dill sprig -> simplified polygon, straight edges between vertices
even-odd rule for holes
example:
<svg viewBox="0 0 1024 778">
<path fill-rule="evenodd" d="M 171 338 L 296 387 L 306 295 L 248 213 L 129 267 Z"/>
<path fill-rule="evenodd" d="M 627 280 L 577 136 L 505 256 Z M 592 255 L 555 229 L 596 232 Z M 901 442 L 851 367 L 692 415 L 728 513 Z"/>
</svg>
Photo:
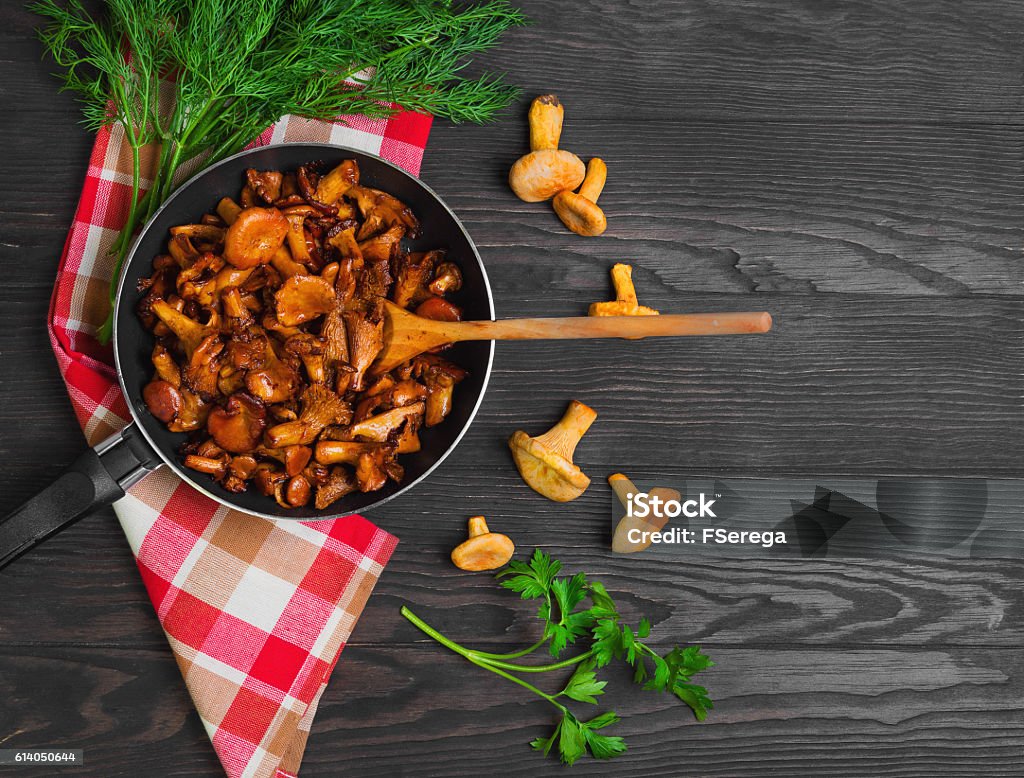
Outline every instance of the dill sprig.
<svg viewBox="0 0 1024 778">
<path fill-rule="evenodd" d="M 121 266 L 137 228 L 147 221 L 178 184 L 175 175 L 181 165 L 202 155 L 209 164 L 236 152 L 285 113 L 321 120 L 351 113 L 383 118 L 403 109 L 435 114 L 455 122 L 485 123 L 516 99 L 519 91 L 493 72 L 469 78 L 462 73 L 474 55 L 495 46 L 506 29 L 526 23 L 522 14 L 505 0 L 489 0 L 473 4 L 439 0 L 106 0 L 102 15 L 91 15 L 79 0 L 38 0 L 30 8 L 49 21 L 39 32 L 41 42 L 61 69 L 62 88 L 75 93 L 83 103 L 84 125 L 93 131 L 116 122 L 123 125 L 133 161 L 133 186 L 127 223 L 111 248 L 117 259 L 109 297 L 113 305 Z M 141 193 L 140 150 L 148 144 L 160 144 L 159 162 L 148 192 Z M 161 82 L 173 83 L 173 99 L 160 99 Z M 112 315 L 97 334 L 104 343 L 111 335 Z"/>
</svg>

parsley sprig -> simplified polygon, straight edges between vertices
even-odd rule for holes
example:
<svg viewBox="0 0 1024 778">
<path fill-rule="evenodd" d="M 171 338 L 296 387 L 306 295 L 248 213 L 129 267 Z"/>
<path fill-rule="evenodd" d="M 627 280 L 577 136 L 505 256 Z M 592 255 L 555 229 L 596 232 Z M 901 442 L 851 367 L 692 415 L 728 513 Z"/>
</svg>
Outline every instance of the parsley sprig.
<svg viewBox="0 0 1024 778">
<path fill-rule="evenodd" d="M 518 651 L 501 654 L 468 649 L 447 637 L 416 616 L 408 607 L 402 606 L 401 614 L 431 638 L 473 663 L 521 686 L 553 705 L 562 715 L 550 737 L 535 739 L 530 746 L 546 755 L 556 749 L 561 761 L 570 766 L 587 753 L 598 759 L 610 759 L 627 751 L 623 738 L 601 732 L 621 720 L 613 710 L 583 721 L 568 708 L 568 701 L 597 705 L 607 682 L 598 679 L 598 671 L 617 660 L 632 666 L 634 682 L 651 691 L 670 692 L 689 706 L 698 720 L 703 722 L 713 705 L 705 688 L 692 682 L 692 676 L 714 665 L 698 646 L 676 647 L 663 656 L 644 642 L 650 636 L 651 624 L 644 618 L 635 627 L 622 623 L 615 601 L 600 582 L 588 580 L 584 573 L 560 577 L 561 564 L 537 548 L 529 562 L 513 561 L 496 575 L 503 587 L 519 593 L 523 600 L 540 600 L 537 616 L 545 623 L 542 637 L 534 645 Z M 550 672 L 575 668 L 562 689 L 554 694 L 547 693 L 518 675 Z M 530 665 L 512 661 L 531 655 L 546 645 L 555 662 L 542 665 Z M 582 641 L 588 643 L 587 648 L 571 658 L 559 659 L 564 651 Z"/>
</svg>

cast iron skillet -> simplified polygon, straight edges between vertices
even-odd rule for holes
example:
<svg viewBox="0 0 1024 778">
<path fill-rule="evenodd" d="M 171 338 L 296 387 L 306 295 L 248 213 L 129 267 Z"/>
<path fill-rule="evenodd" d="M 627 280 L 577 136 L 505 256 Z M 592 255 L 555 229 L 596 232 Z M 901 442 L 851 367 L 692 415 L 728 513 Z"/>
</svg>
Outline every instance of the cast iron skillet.
<svg viewBox="0 0 1024 778">
<path fill-rule="evenodd" d="M 289 170 L 318 159 L 330 167 L 352 157 L 358 161 L 362 183 L 386 191 L 409 205 L 422 223 L 422 237 L 406 244 L 415 251 L 443 247 L 463 271 L 463 288 L 452 300 L 462 307 L 467 319 L 494 319 L 493 300 L 484 267 L 472 241 L 456 216 L 430 188 L 398 167 L 367 153 L 329 144 L 291 143 L 258 148 L 232 156 L 202 171 L 176 191 L 146 225 L 125 264 L 115 308 L 113 345 L 119 381 L 134 420 L 124 430 L 85 452 L 61 477 L 0 522 L 0 568 L 73 522 L 123 496 L 126 489 L 157 467 L 166 465 L 198 490 L 227 506 L 260 517 L 274 519 L 331 519 L 371 510 L 418 484 L 446 458 L 466 432 L 481 402 L 488 381 L 494 349 L 492 341 L 457 344 L 446 356 L 470 372 L 456 389 L 453 411 L 441 425 L 421 431 L 422 450 L 402 457 L 406 475 L 401 484 L 390 482 L 380 491 L 347 495 L 322 512 L 309 508 L 286 510 L 253 489 L 237 495 L 226 491 L 206 475 L 184 468 L 176 451 L 187 436 L 171 432 L 147 411 L 141 392 L 154 373 L 150 357 L 154 340 L 135 314 L 138 280 L 152 274 L 151 259 L 164 252 L 170 226 L 196 222 L 224 196 L 236 197 L 243 184 L 246 168 Z"/>
</svg>

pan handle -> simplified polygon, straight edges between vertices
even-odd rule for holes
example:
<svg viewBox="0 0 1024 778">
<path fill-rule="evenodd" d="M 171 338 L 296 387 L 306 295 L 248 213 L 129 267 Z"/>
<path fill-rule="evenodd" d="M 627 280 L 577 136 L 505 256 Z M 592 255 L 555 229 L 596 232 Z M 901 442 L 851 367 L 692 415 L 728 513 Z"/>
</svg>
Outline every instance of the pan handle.
<svg viewBox="0 0 1024 778">
<path fill-rule="evenodd" d="M 4 567 L 19 556 L 81 518 L 123 497 L 128 488 L 162 463 L 135 424 L 131 424 L 84 453 L 56 480 L 9 515 L 0 520 L 0 568 Z"/>
</svg>

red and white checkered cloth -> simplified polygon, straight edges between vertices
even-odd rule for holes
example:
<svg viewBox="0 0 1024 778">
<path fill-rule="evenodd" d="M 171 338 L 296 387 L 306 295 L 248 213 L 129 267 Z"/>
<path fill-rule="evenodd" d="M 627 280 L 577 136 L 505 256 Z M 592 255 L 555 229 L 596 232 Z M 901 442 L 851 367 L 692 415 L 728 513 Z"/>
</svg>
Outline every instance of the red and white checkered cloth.
<svg viewBox="0 0 1024 778">
<path fill-rule="evenodd" d="M 296 776 L 320 696 L 363 607 L 398 540 L 358 515 L 332 521 L 267 521 L 227 509 L 189 487 L 165 467 L 136 484 L 114 507 L 186 684 L 225 771 L 230 777 Z M 126 217 L 130 186 L 130 158 L 120 126 L 99 133 L 54 288 L 49 315 L 49 335 L 78 419 L 91 446 L 126 425 L 131 418 L 112 366 L 112 352 L 93 337 L 107 313 L 107 295 L 113 265 L 108 249 Z M 430 116 L 405 112 L 385 121 L 347 116 L 343 125 L 287 117 L 263 133 L 252 145 L 300 141 L 331 142 L 375 153 L 417 175 L 431 125 Z"/>
</svg>

